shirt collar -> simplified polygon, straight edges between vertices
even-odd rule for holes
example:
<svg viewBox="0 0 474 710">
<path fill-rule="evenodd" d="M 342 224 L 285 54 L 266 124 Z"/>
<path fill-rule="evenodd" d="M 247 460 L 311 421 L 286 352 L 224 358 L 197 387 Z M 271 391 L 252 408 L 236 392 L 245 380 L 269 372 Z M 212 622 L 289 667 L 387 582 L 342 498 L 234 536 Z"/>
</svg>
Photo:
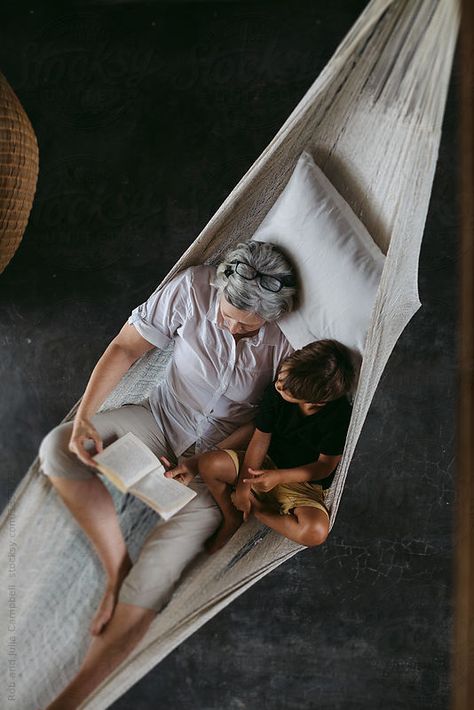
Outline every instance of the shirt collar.
<svg viewBox="0 0 474 710">
<path fill-rule="evenodd" d="M 268 345 L 278 345 L 281 339 L 281 333 L 279 327 L 273 322 L 265 322 L 264 324 L 255 335 L 251 337 L 243 338 L 249 345 L 258 346 L 263 344 Z M 206 314 L 206 319 L 213 323 L 216 327 L 230 334 L 228 330 L 219 322 L 219 295 L 217 287 L 211 282 L 212 293 L 210 301 L 210 306 Z"/>
</svg>

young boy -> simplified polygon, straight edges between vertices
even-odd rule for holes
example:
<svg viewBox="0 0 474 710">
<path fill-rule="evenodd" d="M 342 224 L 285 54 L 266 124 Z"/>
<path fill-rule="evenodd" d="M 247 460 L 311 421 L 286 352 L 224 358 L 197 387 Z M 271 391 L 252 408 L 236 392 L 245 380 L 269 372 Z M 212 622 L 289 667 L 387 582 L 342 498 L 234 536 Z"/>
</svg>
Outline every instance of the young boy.
<svg viewBox="0 0 474 710">
<path fill-rule="evenodd" d="M 351 414 L 351 406 L 347 398 L 354 385 L 355 375 L 350 351 L 335 340 L 322 340 L 310 344 L 295 352 L 281 363 L 276 381 L 267 387 L 255 423 L 256 428 L 245 452 L 226 449 L 201 454 L 197 460 L 197 469 L 223 513 L 223 521 L 217 532 L 207 543 L 208 552 L 214 552 L 225 544 L 251 512 L 261 521 L 284 536 L 306 546 L 319 545 L 325 541 L 329 528 L 329 514 L 325 504 L 325 494 L 331 483 L 337 466 L 341 458 Z"/>
<path fill-rule="evenodd" d="M 201 454 L 198 461 L 198 470 L 224 515 L 222 525 L 208 543 L 208 551 L 213 552 L 223 546 L 252 511 L 258 519 L 281 534 L 303 545 L 309 546 L 321 544 L 326 539 L 329 528 L 329 516 L 325 503 L 325 493 L 331 484 L 335 470 L 341 458 L 352 409 L 347 397 L 353 387 L 355 375 L 350 352 L 344 345 L 332 340 L 323 340 L 309 344 L 282 362 L 275 382 L 266 389 L 260 409 L 255 421 L 256 428 L 245 453 L 228 449 Z"/>
</svg>

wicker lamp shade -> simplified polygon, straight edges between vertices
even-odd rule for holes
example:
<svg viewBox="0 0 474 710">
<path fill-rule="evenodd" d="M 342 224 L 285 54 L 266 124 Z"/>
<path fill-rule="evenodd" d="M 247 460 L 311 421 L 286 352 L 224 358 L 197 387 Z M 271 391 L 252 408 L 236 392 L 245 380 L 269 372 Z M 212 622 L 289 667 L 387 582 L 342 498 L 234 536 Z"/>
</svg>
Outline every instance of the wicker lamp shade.
<svg viewBox="0 0 474 710">
<path fill-rule="evenodd" d="M 0 72 L 0 273 L 2 273 L 12 258 L 23 236 L 31 210 L 37 182 L 39 161 L 37 140 L 31 124 L 18 99 L 2 74 Z"/>
</svg>

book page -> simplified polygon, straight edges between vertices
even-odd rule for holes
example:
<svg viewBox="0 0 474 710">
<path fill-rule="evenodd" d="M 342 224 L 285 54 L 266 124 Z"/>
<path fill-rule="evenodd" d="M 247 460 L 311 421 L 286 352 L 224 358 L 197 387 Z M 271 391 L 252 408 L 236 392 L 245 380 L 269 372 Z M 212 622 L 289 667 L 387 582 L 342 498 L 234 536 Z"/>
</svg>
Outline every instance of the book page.
<svg viewBox="0 0 474 710">
<path fill-rule="evenodd" d="M 128 489 L 135 483 L 153 469 L 164 471 L 163 467 L 159 460 L 147 446 L 133 434 L 129 432 L 110 445 L 101 452 L 92 458 L 106 468 L 111 470 L 114 474 L 120 478 L 125 488 Z"/>
<path fill-rule="evenodd" d="M 154 470 L 136 483 L 130 491 L 160 513 L 161 516 L 166 520 L 183 507 L 196 495 L 195 491 L 172 479 L 166 478 L 163 474 L 164 468 L 162 471 Z"/>
</svg>

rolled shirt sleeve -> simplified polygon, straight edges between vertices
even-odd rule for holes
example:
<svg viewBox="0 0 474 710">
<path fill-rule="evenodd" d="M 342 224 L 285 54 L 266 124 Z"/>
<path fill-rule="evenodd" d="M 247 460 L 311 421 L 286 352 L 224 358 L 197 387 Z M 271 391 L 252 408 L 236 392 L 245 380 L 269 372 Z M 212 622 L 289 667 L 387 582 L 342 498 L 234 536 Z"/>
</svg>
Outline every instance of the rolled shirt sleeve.
<svg viewBox="0 0 474 710">
<path fill-rule="evenodd" d="M 185 271 L 175 277 L 166 285 L 157 289 L 146 301 L 134 309 L 127 322 L 133 325 L 141 336 L 150 343 L 161 349 L 166 348 L 175 337 L 179 329 L 189 316 L 189 276 Z"/>
</svg>

